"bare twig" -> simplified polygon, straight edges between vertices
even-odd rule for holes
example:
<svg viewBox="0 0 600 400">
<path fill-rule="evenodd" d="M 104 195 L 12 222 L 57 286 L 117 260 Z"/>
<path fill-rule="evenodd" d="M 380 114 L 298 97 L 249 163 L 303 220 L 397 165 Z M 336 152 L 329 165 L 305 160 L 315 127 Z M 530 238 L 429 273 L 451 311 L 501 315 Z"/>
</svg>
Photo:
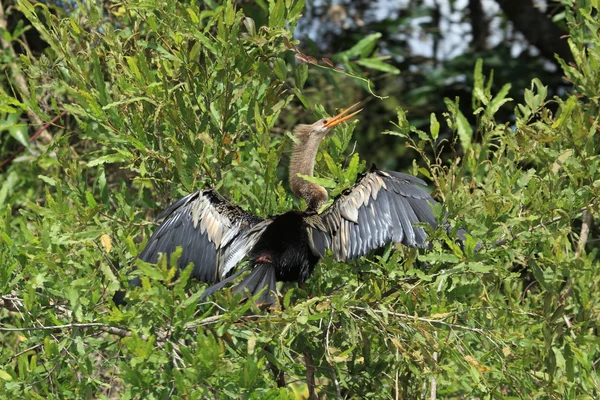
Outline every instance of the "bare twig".
<svg viewBox="0 0 600 400">
<path fill-rule="evenodd" d="M 330 332 L 333 324 L 334 311 L 332 308 L 330 315 L 329 321 L 326 330 L 325 341 L 325 345 L 327 360 L 330 366 L 332 373 L 334 383 L 336 388 L 337 398 L 340 399 L 342 398 L 341 391 L 335 368 L 333 364 L 333 358 L 331 354 L 329 343 Z"/>
<path fill-rule="evenodd" d="M 39 331 L 56 331 L 77 328 L 99 328 L 101 331 L 121 337 L 127 337 L 131 335 L 131 331 L 125 328 L 98 322 L 82 323 L 71 323 L 60 325 L 56 325 L 46 326 L 39 322 L 40 326 L 14 328 L 10 327 L 0 326 L 0 332 L 16 332 Z M 16 297 L 4 295 L 6 296 L 0 296 L 0 306 L 12 311 L 23 313 L 20 309 L 23 305 L 22 299 Z M 227 316 L 223 314 L 208 317 L 193 323 L 186 324 L 183 330 L 194 330 L 201 326 L 212 325 L 222 320 Z M 71 318 L 71 312 L 60 305 L 53 305 L 63 318 Z M 162 342 L 168 341 L 169 332 L 163 331 L 157 331 L 156 336 L 156 342 Z M 239 322 L 255 320 L 268 317 L 257 315 L 240 316 L 237 321 Z M 142 340 L 147 340 L 147 336 L 141 336 Z"/>
<path fill-rule="evenodd" d="M 582 213 L 582 225 L 578 243 L 577 248 L 575 254 L 576 259 L 584 252 L 585 248 L 589 236 L 590 230 L 590 226 L 593 220 L 592 214 L 587 207 Z"/>
<path fill-rule="evenodd" d="M 414 320 L 427 323 L 434 325 L 435 324 L 443 326 L 450 328 L 473 332 L 483 336 L 489 341 L 494 344 L 496 344 L 483 329 L 470 327 L 452 323 L 447 322 L 443 320 L 420 317 L 415 316 L 396 312 L 386 311 L 385 314 L 393 316 L 410 320 Z M 353 306 L 348 307 L 355 310 L 366 311 L 368 310 L 363 307 Z M 383 310 L 373 309 L 369 309 L 370 312 L 378 314 L 384 314 Z"/>
<path fill-rule="evenodd" d="M 543 228 L 547 226 L 551 225 L 564 219 L 570 216 L 566 215 L 560 215 L 546 222 L 542 222 L 535 226 L 531 227 L 526 231 L 521 232 L 509 238 L 503 238 L 496 241 L 494 245 L 499 246 L 506 244 L 506 243 L 515 239 L 526 233 L 530 233 L 540 228 Z M 593 206 L 593 204 L 589 204 L 591 205 L 580 208 L 576 213 L 582 213 L 589 209 L 588 208 Z"/>
<path fill-rule="evenodd" d="M 8 359 L 8 362 L 10 362 L 16 358 L 17 358 L 22 355 L 31 351 L 35 350 L 40 347 L 44 345 L 42 344 L 37 344 L 35 345 L 30 347 L 16 354 L 15 354 Z"/>
<path fill-rule="evenodd" d="M 32 142 L 43 132 L 50 126 L 54 124 L 57 120 L 63 117 L 67 112 L 65 109 L 62 113 L 54 117 L 51 121 L 47 123 L 34 134 L 29 140 L 30 144 Z M 25 150 L 25 146 L 20 146 L 15 153 L 8 157 L 0 163 L 0 168 L 4 167 L 7 164 L 15 158 L 20 153 Z"/>
<path fill-rule="evenodd" d="M 329 344 L 329 339 L 330 331 L 332 326 L 334 311 L 332 308 L 328 325 L 326 329 L 325 344 L 325 348 L 328 362 L 331 364 L 332 363 L 332 359 Z"/>
<path fill-rule="evenodd" d="M 331 370 L 332 376 L 336 390 L 337 397 L 338 399 L 342 399 L 342 395 L 341 390 L 339 383 L 339 380 L 337 376 L 336 370 L 334 366 L 330 366 Z"/>
<path fill-rule="evenodd" d="M 6 296 L 0 296 L 0 308 L 5 308 L 10 311 L 19 312 L 21 312 L 20 308 L 24 306 L 22 300 L 16 297 L 10 296 L 4 295 Z"/>
<path fill-rule="evenodd" d="M 97 323 L 93 322 L 91 323 L 73 323 L 61 325 L 46 326 L 32 327 L 12 328 L 0 327 L 0 332 L 22 332 L 26 331 L 47 330 L 59 330 L 77 328 L 84 328 L 97 327 L 109 329 L 115 329 L 118 331 L 127 331 L 123 328 L 117 327 L 102 323 Z"/>
<path fill-rule="evenodd" d="M 399 384 L 399 369 L 398 366 L 395 370 L 394 384 L 394 388 L 395 396 L 394 395 L 395 400 L 399 400 L 400 393 Z M 399 358 L 399 350 L 397 346 L 396 348 L 396 360 L 400 359 Z"/>
<path fill-rule="evenodd" d="M 431 390 L 430 392 L 431 400 L 436 400 L 437 396 L 437 381 L 436 376 L 437 375 L 433 374 L 431 380 Z M 433 359 L 436 364 L 437 364 L 438 358 L 438 353 L 436 349 L 433 354 Z M 437 330 L 434 334 L 436 340 L 437 342 Z"/>
</svg>

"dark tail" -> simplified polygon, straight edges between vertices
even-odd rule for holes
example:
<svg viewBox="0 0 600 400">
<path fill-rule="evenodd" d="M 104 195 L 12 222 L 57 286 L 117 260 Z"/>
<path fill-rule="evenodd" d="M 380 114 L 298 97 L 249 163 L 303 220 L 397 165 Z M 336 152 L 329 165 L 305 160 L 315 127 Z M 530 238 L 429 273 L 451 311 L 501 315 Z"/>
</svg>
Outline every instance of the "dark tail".
<svg viewBox="0 0 600 400">
<path fill-rule="evenodd" d="M 119 307 L 127 305 L 127 301 L 125 301 L 126 290 L 118 290 L 113 296 L 113 302 Z M 138 277 L 135 278 L 129 281 L 129 286 L 132 287 L 136 287 L 141 286 L 141 279 Z"/>
<path fill-rule="evenodd" d="M 199 299 L 204 299 L 222 288 L 248 270 L 253 269 L 234 290 L 234 293 L 242 292 L 246 296 L 249 294 L 256 297 L 260 292 L 260 297 L 256 300 L 257 304 L 266 304 L 270 306 L 276 304 L 276 296 L 272 294 L 276 291 L 276 279 L 274 266 L 269 263 L 256 263 L 252 262 L 249 266 L 243 269 L 221 281 L 207 288 Z M 116 292 L 113 297 L 114 303 L 119 306 L 128 304 L 124 299 L 126 291 L 122 290 Z M 141 281 L 137 277 L 129 281 L 130 286 L 141 286 Z"/>
<path fill-rule="evenodd" d="M 260 293 L 260 297 L 255 301 L 259 304 L 266 304 L 270 306 L 276 304 L 276 298 L 273 294 L 276 290 L 276 283 L 275 270 L 273 265 L 269 263 L 256 263 L 252 261 L 250 265 L 220 282 L 207 288 L 202 295 L 201 299 L 206 298 L 222 288 L 242 274 L 250 269 L 253 269 L 234 290 L 234 293 L 242 292 L 246 296 L 249 294 L 254 297 Z"/>
<path fill-rule="evenodd" d="M 234 292 L 236 293 L 241 292 L 247 295 L 249 294 L 253 296 L 260 295 L 256 300 L 256 304 L 265 304 L 271 306 L 275 304 L 277 300 L 275 295 L 276 289 L 276 275 L 274 266 L 270 263 L 256 262 L 252 261 L 251 265 L 253 268 L 250 274 L 246 276 L 242 282 L 235 288 Z"/>
<path fill-rule="evenodd" d="M 207 288 L 202 294 L 200 298 L 202 300 L 211 295 L 222 288 L 242 274 L 242 273 L 247 271 L 252 267 L 250 266 L 249 266 L 245 268 L 232 275 L 221 281 Z"/>
</svg>

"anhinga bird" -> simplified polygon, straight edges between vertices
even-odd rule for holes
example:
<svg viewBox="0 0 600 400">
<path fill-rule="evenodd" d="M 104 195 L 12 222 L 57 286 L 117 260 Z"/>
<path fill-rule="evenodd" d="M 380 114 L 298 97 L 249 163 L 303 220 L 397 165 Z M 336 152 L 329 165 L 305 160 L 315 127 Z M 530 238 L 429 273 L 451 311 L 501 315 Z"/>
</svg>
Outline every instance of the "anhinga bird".
<svg viewBox="0 0 600 400">
<path fill-rule="evenodd" d="M 306 202 L 306 211 L 289 211 L 278 216 L 262 219 L 232 204 L 212 189 L 204 189 L 188 195 L 166 209 L 158 216 L 164 220 L 150 238 L 145 248 L 139 255 L 140 260 L 155 264 L 161 252 L 168 257 L 179 245 L 183 249 L 177 265 L 182 269 L 194 262 L 192 276 L 202 281 L 215 284 L 205 291 L 204 296 L 211 294 L 247 270 L 251 271 L 234 290 L 256 295 L 261 292 L 258 303 L 274 303 L 272 292 L 276 290 L 276 281 L 295 281 L 301 283 L 307 279 L 320 259 L 329 248 L 337 261 L 355 259 L 391 242 L 414 247 L 425 247 L 427 236 L 423 228 L 415 225 L 424 221 L 435 228 L 437 224 L 431 206 L 436 202 L 419 185 L 427 185 L 422 180 L 407 174 L 373 168 L 359 176 L 355 184 L 335 199 L 332 205 L 322 212 L 317 213 L 329 196 L 324 188 L 299 176 L 313 176 L 315 159 L 320 143 L 333 127 L 357 114 L 360 110 L 347 115 L 356 105 L 331 118 L 324 118 L 310 125 L 298 125 L 292 133 L 295 137 L 289 171 L 289 180 L 292 191 Z M 246 255 L 249 259 L 248 267 L 232 275 L 234 268 Z M 129 283 L 139 285 L 141 281 L 137 278 Z"/>
</svg>

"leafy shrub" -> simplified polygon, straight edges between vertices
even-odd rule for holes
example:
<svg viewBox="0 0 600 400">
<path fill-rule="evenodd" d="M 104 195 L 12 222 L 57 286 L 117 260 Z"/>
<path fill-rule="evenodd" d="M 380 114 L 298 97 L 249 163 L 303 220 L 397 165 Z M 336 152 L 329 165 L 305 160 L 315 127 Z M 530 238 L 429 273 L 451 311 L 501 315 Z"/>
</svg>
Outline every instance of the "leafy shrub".
<svg viewBox="0 0 600 400">
<path fill-rule="evenodd" d="M 147 222 L 170 202 L 204 184 L 211 184 L 235 203 L 262 217 L 298 207 L 281 182 L 290 141 L 288 131 L 295 123 L 321 117 L 326 111 L 317 101 L 314 116 L 298 117 L 311 98 L 303 88 L 319 72 L 341 87 L 356 80 L 327 68 L 294 63 L 292 31 L 305 2 L 284 0 L 235 5 L 231 4 L 133 1 L 102 8 L 94 2 L 65 12 L 22 0 L 17 5 L 50 47 L 37 60 L 31 53 L 14 60 L 29 80 L 29 96 L 6 97 L 3 115 L 15 121 L 29 109 L 46 122 L 64 113 L 60 126 L 52 127 L 53 142 L 41 150 L 32 145 L 3 171 L 0 192 L 0 290 L 2 294 L 0 383 L 7 397 L 56 398 L 200 398 L 209 397 L 294 398 L 316 393 L 323 397 L 415 398 L 436 392 L 439 397 L 593 398 L 599 391 L 595 362 L 600 354 L 597 337 L 599 260 L 592 217 L 598 217 L 599 48 L 597 9 L 585 3 L 567 13 L 576 64 L 563 66 L 576 91 L 566 98 L 548 99 L 543 83 L 535 79 L 516 106 L 514 121 L 495 121 L 497 107 L 509 101 L 507 86 L 493 94 L 480 64 L 476 64 L 472 106 L 479 123 L 470 127 L 454 99 L 447 99 L 448 113 L 432 116 L 429 133 L 413 128 L 402 109 L 388 134 L 398 135 L 422 156 L 426 169 L 415 164 L 412 172 L 430 178 L 454 225 L 465 225 L 473 235 L 462 250 L 442 231 L 432 232 L 432 250 L 424 252 L 391 246 L 370 257 L 343 265 L 326 256 L 304 289 L 286 284 L 280 311 L 266 312 L 250 302 L 241 304 L 226 290 L 198 306 L 203 284 L 188 281 L 189 269 L 175 281 L 165 262 L 154 267 L 133 261 L 155 225 Z M 338 192 L 353 181 L 362 163 L 356 154 L 347 157 L 353 124 L 337 129 L 317 159 L 317 174 Z M 130 306 L 118 310 L 110 297 L 133 273 L 142 275 L 142 287 L 129 293 Z M 371 58 L 376 36 L 356 46 L 357 66 L 383 68 Z M 457 148 L 454 160 L 436 158 L 442 145 Z M 359 89 L 342 88 L 360 97 Z M 340 57 L 347 69 L 350 57 Z"/>
</svg>

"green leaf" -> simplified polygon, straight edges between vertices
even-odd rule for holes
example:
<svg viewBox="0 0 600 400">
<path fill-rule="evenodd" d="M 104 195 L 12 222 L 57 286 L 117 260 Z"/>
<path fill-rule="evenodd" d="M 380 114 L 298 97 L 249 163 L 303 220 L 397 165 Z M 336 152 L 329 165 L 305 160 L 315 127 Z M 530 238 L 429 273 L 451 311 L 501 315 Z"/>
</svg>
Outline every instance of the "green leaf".
<svg viewBox="0 0 600 400">
<path fill-rule="evenodd" d="M 394 66 L 387 63 L 383 62 L 384 59 L 388 59 L 389 57 L 381 58 L 360 59 L 356 61 L 356 63 L 365 67 L 376 70 L 393 74 L 399 74 L 400 70 Z"/>
<path fill-rule="evenodd" d="M 87 191 L 86 190 L 85 195 L 88 206 L 93 208 L 98 206 L 98 205 L 91 192 Z"/>
<path fill-rule="evenodd" d="M 138 259 L 137 261 L 136 259 L 135 265 L 143 274 L 143 275 L 153 279 L 154 280 L 159 280 L 159 281 L 164 279 L 164 276 L 162 272 L 157 269 L 154 265 L 144 262 Z M 160 263 L 160 258 L 159 261 Z"/>
<path fill-rule="evenodd" d="M 28 148 L 30 144 L 30 140 L 27 133 L 27 126 L 23 124 L 13 124 L 8 130 L 10 135 L 15 139 L 22 145 Z M 17 114 L 12 114 L 15 115 Z"/>
<path fill-rule="evenodd" d="M 92 239 L 96 239 L 102 235 L 103 231 L 102 229 L 90 229 L 83 231 L 74 233 L 72 236 L 73 241 L 86 242 Z"/>
<path fill-rule="evenodd" d="M 0 379 L 7 381 L 12 381 L 13 379 L 13 377 L 8 373 L 4 370 L 0 370 Z"/>
<path fill-rule="evenodd" d="M 400 134 L 407 136 L 410 132 L 410 125 L 408 120 L 406 116 L 406 112 L 400 107 L 396 107 L 397 118 L 398 122 L 396 126 L 400 129 Z"/>
<path fill-rule="evenodd" d="M 310 108 L 310 104 L 308 100 L 302 93 L 298 88 L 292 88 L 292 91 L 296 97 L 300 100 L 303 106 L 308 109 Z"/>
<path fill-rule="evenodd" d="M 276 58 L 274 62 L 274 71 L 276 75 L 281 81 L 285 81 L 287 77 L 287 67 L 285 61 L 281 58 Z"/>
<path fill-rule="evenodd" d="M 323 187 L 328 188 L 335 188 L 337 185 L 335 181 L 330 179 L 324 178 L 320 178 L 308 176 L 306 175 L 298 174 L 298 176 L 307 181 L 311 183 L 314 183 Z"/>
<path fill-rule="evenodd" d="M 569 343 L 566 343 L 564 349 L 565 366 L 567 377 L 570 382 L 574 382 L 575 380 L 574 354 Z"/>
<path fill-rule="evenodd" d="M 511 84 L 505 84 L 498 93 L 491 101 L 488 106 L 486 110 L 486 114 L 491 118 L 500 108 L 504 104 L 513 100 L 512 98 L 506 98 L 511 87 Z"/>
<path fill-rule="evenodd" d="M 457 118 L 457 129 L 459 137 L 460 142 L 465 152 L 471 148 L 471 143 L 473 132 L 472 128 L 468 121 L 462 112 L 458 111 L 456 116 Z"/>
<path fill-rule="evenodd" d="M 474 95 L 479 101 L 485 105 L 487 105 L 489 100 L 485 94 L 482 89 L 478 88 L 474 88 Z"/>
<path fill-rule="evenodd" d="M 456 255 L 452 254 L 426 254 L 424 255 L 419 255 L 419 260 L 431 262 L 438 261 L 436 262 L 453 263 L 457 263 L 460 261 Z"/>
<path fill-rule="evenodd" d="M 269 3 L 269 27 L 274 28 L 280 28 L 284 26 L 285 20 L 285 12 L 286 10 L 284 0 L 270 0 Z"/>
<path fill-rule="evenodd" d="M 0 108 L 0 112 L 14 113 L 19 110 L 24 111 L 28 108 L 25 104 L 19 101 L 15 98 L 6 94 L 1 88 L 0 91 Z M 16 118 L 12 120 L 14 124 L 16 122 Z"/>
<path fill-rule="evenodd" d="M 130 69 L 133 73 L 135 78 L 139 81 L 142 81 L 142 75 L 137 65 L 136 61 L 134 57 L 126 56 L 125 59 Z"/>
<path fill-rule="evenodd" d="M 355 182 L 360 166 L 360 157 L 358 153 L 354 153 L 351 159 L 347 169 L 345 173 L 345 177 L 347 181 L 351 182 Z"/>
<path fill-rule="evenodd" d="M 296 65 L 295 74 L 295 83 L 297 88 L 302 89 L 308 77 L 308 65 L 304 63 L 303 63 Z"/>
<path fill-rule="evenodd" d="M 128 158 L 124 155 L 120 153 L 116 153 L 112 154 L 106 155 L 93 160 L 89 161 L 87 165 L 89 167 L 93 167 L 99 165 L 114 163 L 123 162 L 127 161 Z"/>
<path fill-rule="evenodd" d="M 340 176 L 341 168 L 333 159 L 328 153 L 323 153 L 323 158 L 327 166 L 330 173 L 335 176 Z"/>
<path fill-rule="evenodd" d="M 304 9 L 305 4 L 305 0 L 296 0 L 293 6 L 289 12 L 288 14 L 288 18 L 293 21 L 294 20 L 298 19 L 303 14 L 301 14 Z"/>
<path fill-rule="evenodd" d="M 52 186 L 56 186 L 56 182 L 57 183 L 55 179 L 42 175 L 38 175 L 38 179 L 39 178 L 45 182 L 49 185 Z"/>
<path fill-rule="evenodd" d="M 200 20 L 194 10 L 188 7 L 186 10 L 191 20 L 194 24 L 198 24 L 200 21 Z"/>
<path fill-rule="evenodd" d="M 294 288 L 291 288 L 285 293 L 283 301 L 283 305 L 285 308 L 289 308 L 291 303 L 291 298 L 294 292 Z"/>
<path fill-rule="evenodd" d="M 487 273 L 493 271 L 495 267 L 491 265 L 487 265 L 479 262 L 471 262 L 467 264 L 467 267 L 471 270 L 475 272 Z"/>
<path fill-rule="evenodd" d="M 569 149 L 556 158 L 556 161 L 552 164 L 551 171 L 551 172 L 556 173 L 558 173 L 561 169 L 565 163 L 573 154 L 573 149 Z"/>
<path fill-rule="evenodd" d="M 370 55 L 378 41 L 382 35 L 381 33 L 375 33 L 369 35 L 362 39 L 356 44 L 348 50 L 339 54 L 348 58 L 359 57 L 364 58 Z"/>
<path fill-rule="evenodd" d="M 473 133 L 473 129 L 464 115 L 460 110 L 458 106 L 458 98 L 453 102 L 446 98 L 444 101 L 454 119 L 454 124 L 453 128 L 457 131 L 460 143 L 465 153 L 471 148 L 471 142 Z"/>
<path fill-rule="evenodd" d="M 435 113 L 431 113 L 430 116 L 430 130 L 431 136 L 434 142 L 437 140 L 439 133 L 440 125 L 436 117 Z"/>
</svg>

